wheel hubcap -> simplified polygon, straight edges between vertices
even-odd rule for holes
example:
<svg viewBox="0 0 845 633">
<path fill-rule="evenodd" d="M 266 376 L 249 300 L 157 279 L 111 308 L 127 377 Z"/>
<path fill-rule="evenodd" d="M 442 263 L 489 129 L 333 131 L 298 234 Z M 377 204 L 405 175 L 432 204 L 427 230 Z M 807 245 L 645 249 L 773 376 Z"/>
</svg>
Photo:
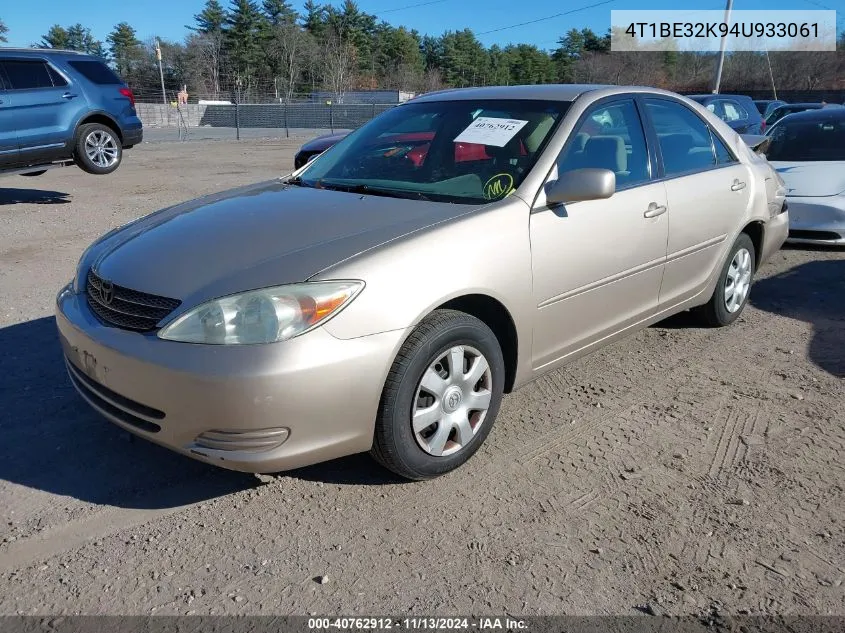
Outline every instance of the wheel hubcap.
<svg viewBox="0 0 845 633">
<path fill-rule="evenodd" d="M 727 271 L 724 294 L 725 308 L 731 313 L 737 312 L 742 306 L 747 298 L 750 287 L 752 274 L 752 264 L 750 252 L 743 248 L 736 252 Z"/>
<path fill-rule="evenodd" d="M 491 400 L 492 375 L 489 364 L 483 354 L 473 347 L 463 345 L 452 347 L 435 360 L 424 373 L 418 385 L 411 416 L 412 428 L 417 442 L 422 449 L 432 456 L 447 456 L 457 453 L 469 443 L 484 422 Z"/>
<path fill-rule="evenodd" d="M 116 163 L 118 159 L 119 151 L 118 146 L 115 140 L 109 133 L 99 130 L 90 133 L 86 138 L 85 143 L 85 150 L 86 154 L 92 163 L 102 168 L 110 167 Z"/>
</svg>

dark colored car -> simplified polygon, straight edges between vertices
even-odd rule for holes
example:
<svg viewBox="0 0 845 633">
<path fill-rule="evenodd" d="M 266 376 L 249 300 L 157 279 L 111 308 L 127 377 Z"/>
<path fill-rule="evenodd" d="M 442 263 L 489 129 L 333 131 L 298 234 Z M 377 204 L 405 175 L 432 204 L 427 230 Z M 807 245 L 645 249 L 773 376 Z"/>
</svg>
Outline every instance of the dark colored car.
<svg viewBox="0 0 845 633">
<path fill-rule="evenodd" d="M 136 114 L 133 92 L 100 58 L 72 51 L 37 49 L 0 48 L 0 173 L 10 172 L 33 176 L 38 175 L 55 165 L 73 162 L 86 172 L 99 175 L 111 173 L 120 165 L 123 151 L 142 141 L 142 123 Z"/>
<path fill-rule="evenodd" d="M 780 100 L 754 100 L 754 103 L 764 120 L 768 117 L 769 114 L 777 108 L 784 105 L 788 105 L 786 101 Z"/>
<path fill-rule="evenodd" d="M 318 137 L 303 144 L 298 152 L 295 156 L 294 163 L 295 168 L 298 169 L 306 164 L 312 158 L 318 155 L 348 135 L 348 132 L 340 132 Z"/>
<path fill-rule="evenodd" d="M 741 95 L 709 94 L 707 95 L 688 95 L 689 98 L 701 104 L 724 121 L 739 134 L 747 134 L 754 135 L 763 133 L 766 125 L 756 106 L 749 96 Z"/>
<path fill-rule="evenodd" d="M 787 115 L 805 111 L 833 107 L 843 107 L 836 104 L 814 103 L 796 103 L 794 104 L 787 104 L 780 106 L 772 111 L 766 118 L 766 125 L 771 126 Z"/>
</svg>

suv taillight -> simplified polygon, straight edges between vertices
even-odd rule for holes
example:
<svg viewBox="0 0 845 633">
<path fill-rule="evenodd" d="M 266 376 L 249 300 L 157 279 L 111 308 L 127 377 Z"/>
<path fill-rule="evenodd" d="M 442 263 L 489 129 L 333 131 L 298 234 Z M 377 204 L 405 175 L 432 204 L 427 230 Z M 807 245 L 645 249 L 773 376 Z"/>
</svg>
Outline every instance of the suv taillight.
<svg viewBox="0 0 845 633">
<path fill-rule="evenodd" d="M 130 103 L 134 108 L 135 104 L 135 101 L 133 93 L 131 89 L 123 87 L 119 89 L 119 93 L 123 96 L 129 99 Z"/>
<path fill-rule="evenodd" d="M 766 122 L 764 118 L 761 122 L 761 133 L 764 132 L 765 132 L 766 126 Z"/>
</svg>

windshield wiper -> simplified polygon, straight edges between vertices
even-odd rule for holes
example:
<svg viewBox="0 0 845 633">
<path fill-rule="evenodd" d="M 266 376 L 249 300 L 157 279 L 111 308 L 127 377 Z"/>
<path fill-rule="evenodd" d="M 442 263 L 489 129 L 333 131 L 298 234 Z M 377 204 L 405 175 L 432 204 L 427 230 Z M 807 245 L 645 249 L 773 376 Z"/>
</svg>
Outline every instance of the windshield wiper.
<svg viewBox="0 0 845 633">
<path fill-rule="evenodd" d="M 427 201 L 432 200 L 422 192 L 376 187 L 365 184 L 348 184 L 319 181 L 319 188 L 330 189 L 345 192 L 405 199 L 413 199 Z"/>
</svg>

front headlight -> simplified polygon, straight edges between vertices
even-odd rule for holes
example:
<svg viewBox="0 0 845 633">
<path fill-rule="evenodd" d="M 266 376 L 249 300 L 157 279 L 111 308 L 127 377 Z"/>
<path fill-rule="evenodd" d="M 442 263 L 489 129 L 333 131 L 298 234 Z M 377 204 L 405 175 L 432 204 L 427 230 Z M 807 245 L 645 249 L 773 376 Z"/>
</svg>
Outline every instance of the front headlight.
<svg viewBox="0 0 845 633">
<path fill-rule="evenodd" d="M 157 334 L 160 338 L 173 341 L 207 344 L 257 344 L 277 342 L 292 338 L 313 328 L 338 312 L 360 292 L 364 285 L 362 281 L 329 281 L 294 284 L 251 291 L 213 300 L 194 308 L 165 327 Z"/>
</svg>

